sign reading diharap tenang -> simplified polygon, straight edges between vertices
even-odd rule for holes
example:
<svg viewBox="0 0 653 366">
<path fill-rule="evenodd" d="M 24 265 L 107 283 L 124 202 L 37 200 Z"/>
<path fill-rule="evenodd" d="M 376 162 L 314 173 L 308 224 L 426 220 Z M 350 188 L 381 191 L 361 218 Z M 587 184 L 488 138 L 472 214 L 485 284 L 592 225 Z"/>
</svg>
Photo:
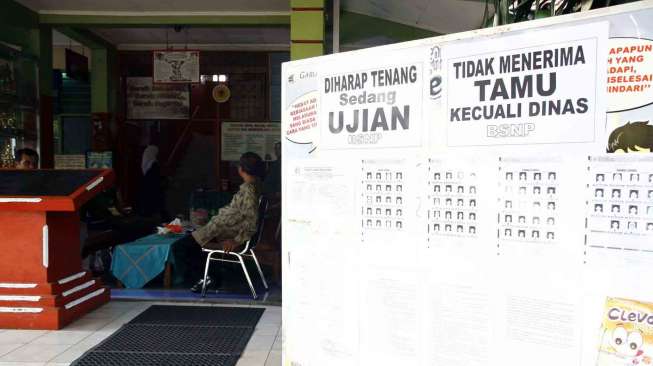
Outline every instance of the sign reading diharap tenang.
<svg viewBox="0 0 653 366">
<path fill-rule="evenodd" d="M 540 30 L 517 35 L 453 45 L 447 49 L 446 116 L 448 146 L 455 146 L 560 143 L 588 143 L 596 141 L 597 128 L 604 120 L 605 107 L 601 93 L 604 89 L 605 51 L 604 41 L 607 37 L 607 23 L 598 23 L 580 27 Z"/>
<path fill-rule="evenodd" d="M 348 70 L 323 76 L 321 82 L 322 107 L 321 112 L 321 147 L 327 149 L 354 148 L 370 148 L 416 146 L 421 143 L 422 85 L 422 76 L 423 68 L 420 62 L 373 67 L 355 71 Z"/>
</svg>

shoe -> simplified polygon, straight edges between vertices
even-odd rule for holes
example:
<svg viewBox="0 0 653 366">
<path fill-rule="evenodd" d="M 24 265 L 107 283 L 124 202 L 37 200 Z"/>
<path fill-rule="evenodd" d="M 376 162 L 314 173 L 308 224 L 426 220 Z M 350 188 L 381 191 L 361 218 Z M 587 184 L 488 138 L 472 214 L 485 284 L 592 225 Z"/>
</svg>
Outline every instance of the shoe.
<svg viewBox="0 0 653 366">
<path fill-rule="evenodd" d="M 203 279 L 200 279 L 196 284 L 191 287 L 190 291 L 194 293 L 201 293 L 204 281 Z M 210 276 L 207 276 L 206 281 L 206 288 L 207 290 L 214 286 L 214 282 Z"/>
</svg>

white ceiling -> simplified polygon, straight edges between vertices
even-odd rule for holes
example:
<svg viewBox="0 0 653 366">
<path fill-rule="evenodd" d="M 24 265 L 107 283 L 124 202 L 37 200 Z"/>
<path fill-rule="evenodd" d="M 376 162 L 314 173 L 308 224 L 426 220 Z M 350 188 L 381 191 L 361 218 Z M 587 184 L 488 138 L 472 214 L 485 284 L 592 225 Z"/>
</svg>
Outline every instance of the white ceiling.
<svg viewBox="0 0 653 366">
<path fill-rule="evenodd" d="M 97 14 L 109 15 L 113 12 L 122 15 L 126 12 L 130 15 L 192 14 L 223 13 L 273 14 L 288 13 L 290 9 L 290 0 L 244 0 L 236 1 L 214 0 L 29 0 L 16 0 L 40 13 Z M 343 10 L 371 16 L 444 34 L 475 29 L 481 24 L 485 3 L 480 0 L 340 0 Z M 184 32 L 177 34 L 169 30 L 169 43 L 180 44 L 186 43 L 199 45 L 222 44 L 226 45 L 233 44 L 256 45 L 272 44 L 280 45 L 289 43 L 288 27 L 263 27 L 259 28 L 247 27 L 227 27 L 225 28 L 191 28 L 187 42 Z M 98 28 L 92 30 L 120 48 L 133 48 L 137 45 L 154 44 L 161 45 L 166 43 L 165 28 Z"/>
<path fill-rule="evenodd" d="M 146 44 L 155 47 L 163 47 L 167 44 L 178 46 L 188 45 L 193 48 L 208 48 L 200 45 L 238 45 L 242 46 L 255 45 L 285 45 L 286 49 L 290 43 L 290 34 L 288 28 L 280 27 L 259 27 L 255 28 L 245 27 L 194 28 L 183 29 L 178 33 L 170 28 L 97 28 L 91 30 L 111 43 L 117 45 L 119 49 L 134 49 Z"/>
<path fill-rule="evenodd" d="M 432 30 L 438 33 L 449 33 L 479 28 L 485 3 L 481 0 L 341 0 L 341 7 L 345 10 L 389 20 L 404 24 Z M 157 12 L 158 14 L 168 12 L 290 12 L 290 0 L 245 0 L 237 1 L 215 0 L 96 0 L 16 0 L 34 10 L 47 13 L 58 12 L 130 12 L 134 13 L 145 12 Z"/>
<path fill-rule="evenodd" d="M 20 3 L 36 11 L 44 12 L 61 11 L 125 12 L 200 12 L 217 11 L 224 12 L 257 11 L 261 12 L 270 11 L 290 11 L 290 0 L 246 0 L 236 1 L 214 0 L 115 0 L 108 1 L 104 0 L 16 0 Z"/>
</svg>

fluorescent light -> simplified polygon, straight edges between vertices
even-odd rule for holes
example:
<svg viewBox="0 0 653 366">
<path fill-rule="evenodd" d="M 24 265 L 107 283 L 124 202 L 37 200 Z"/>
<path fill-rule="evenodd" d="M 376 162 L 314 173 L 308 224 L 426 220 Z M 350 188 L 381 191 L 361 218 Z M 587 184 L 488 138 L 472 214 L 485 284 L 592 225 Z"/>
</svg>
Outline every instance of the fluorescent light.
<svg viewBox="0 0 653 366">
<path fill-rule="evenodd" d="M 214 82 L 218 82 L 218 75 L 214 74 L 212 77 L 212 81 Z"/>
<path fill-rule="evenodd" d="M 219 74 L 221 75 L 218 75 L 218 81 L 221 82 L 227 82 L 228 78 L 227 75 L 223 74 Z"/>
</svg>

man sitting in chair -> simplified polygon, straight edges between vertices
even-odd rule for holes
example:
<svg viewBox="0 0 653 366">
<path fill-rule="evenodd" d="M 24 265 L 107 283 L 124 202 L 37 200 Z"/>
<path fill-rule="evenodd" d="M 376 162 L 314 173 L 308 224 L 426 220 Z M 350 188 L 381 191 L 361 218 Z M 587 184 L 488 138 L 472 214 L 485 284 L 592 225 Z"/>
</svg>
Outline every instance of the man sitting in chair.
<svg viewBox="0 0 653 366">
<path fill-rule="evenodd" d="M 249 239 L 256 231 L 259 197 L 261 190 L 261 182 L 264 172 L 264 165 L 260 156 L 252 152 L 247 152 L 241 155 L 238 172 L 244 182 L 240 185 L 239 190 L 233 197 L 230 203 L 219 210 L 217 215 L 213 216 L 207 224 L 195 230 L 192 234 L 180 239 L 176 245 L 179 249 L 187 252 L 188 275 L 199 277 L 200 269 L 197 265 L 197 258 L 201 256 L 201 249 L 220 249 L 229 252 Z M 191 291 L 200 292 L 202 288 L 202 279 L 192 287 Z M 207 287 L 213 284 L 213 280 L 207 277 Z"/>
</svg>

